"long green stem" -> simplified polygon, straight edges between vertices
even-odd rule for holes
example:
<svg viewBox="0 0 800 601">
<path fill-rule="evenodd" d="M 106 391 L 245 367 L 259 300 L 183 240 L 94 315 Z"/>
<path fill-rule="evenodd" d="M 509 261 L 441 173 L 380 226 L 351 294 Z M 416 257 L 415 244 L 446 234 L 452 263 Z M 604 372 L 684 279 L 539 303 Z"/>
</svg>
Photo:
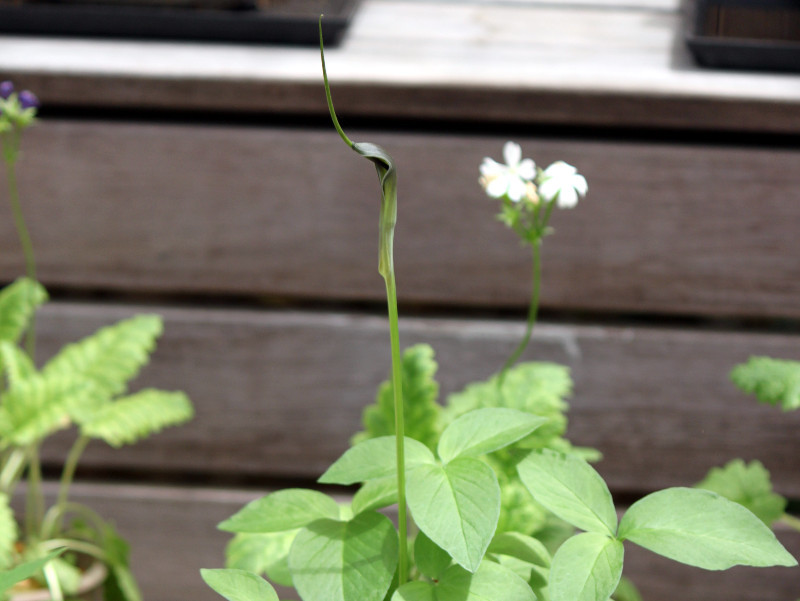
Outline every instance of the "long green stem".
<svg viewBox="0 0 800 601">
<path fill-rule="evenodd" d="M 69 492 L 79 460 L 82 454 L 90 440 L 86 435 L 80 435 L 71 449 L 67 457 L 62 471 L 56 505 L 59 513 L 63 515 L 63 508 L 67 506 Z M 62 524 L 60 520 L 54 527 L 59 530 Z"/>
<path fill-rule="evenodd" d="M 516 362 L 528 346 L 538 314 L 540 292 L 541 274 L 541 237 L 531 242 L 532 258 L 532 276 L 531 295 L 525 333 L 521 341 L 512 354 L 504 364 L 498 377 L 498 390 L 502 391 L 503 385 L 508 371 Z"/>
<path fill-rule="evenodd" d="M 10 495 L 12 494 L 16 485 L 25 466 L 26 452 L 22 449 L 18 448 L 14 448 L 4 460 L 2 471 L 0 473 L 0 492 Z"/>
<path fill-rule="evenodd" d="M 800 518 L 794 516 L 784 512 L 783 516 L 781 516 L 780 521 L 789 526 L 795 530 L 800 531 Z"/>
<path fill-rule="evenodd" d="M 7 181 L 10 204 L 15 225 L 25 260 L 25 269 L 27 277 L 35 281 L 37 276 L 34 251 L 31 239 L 22 211 L 16 175 L 16 160 L 18 155 L 19 133 L 15 128 L 4 141 L 5 145 L 3 154 L 6 165 Z M 35 361 L 35 317 L 32 317 L 26 336 L 26 349 L 31 359 Z"/>
<path fill-rule="evenodd" d="M 42 477 L 40 460 L 38 447 L 34 443 L 28 450 L 29 455 L 27 487 L 26 496 L 26 510 L 25 519 L 26 531 L 29 537 L 34 536 L 39 532 L 43 518 L 44 510 L 42 486 Z"/>
<path fill-rule="evenodd" d="M 396 287 L 393 270 L 389 275 L 385 276 L 389 316 L 392 368 L 392 382 L 394 398 L 397 470 L 398 514 L 399 548 L 398 575 L 399 585 L 405 584 L 408 576 L 407 535 L 408 529 L 405 484 L 404 433 L 404 408 L 402 390 L 402 365 L 399 344 L 398 316 L 396 294 Z"/>
</svg>

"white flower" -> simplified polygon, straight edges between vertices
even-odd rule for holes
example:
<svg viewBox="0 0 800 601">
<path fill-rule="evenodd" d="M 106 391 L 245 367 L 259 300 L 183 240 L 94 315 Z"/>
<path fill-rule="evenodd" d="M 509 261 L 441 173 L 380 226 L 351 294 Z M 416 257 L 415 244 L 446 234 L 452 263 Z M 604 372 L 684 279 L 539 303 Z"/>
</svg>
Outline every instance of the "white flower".
<svg viewBox="0 0 800 601">
<path fill-rule="evenodd" d="M 572 208 L 576 206 L 580 197 L 584 197 L 588 191 L 588 185 L 585 178 L 577 172 L 576 168 L 562 161 L 557 161 L 545 169 L 541 177 L 541 182 L 538 189 L 540 196 L 548 202 L 556 200 L 559 208 Z"/>
<path fill-rule="evenodd" d="M 529 194 L 531 187 L 531 182 L 535 176 L 535 162 L 531 159 L 522 159 L 521 145 L 508 141 L 503 148 L 503 156 L 506 164 L 501 164 L 487 157 L 480 166 L 481 177 L 480 182 L 488 195 L 493 198 L 501 198 L 507 196 L 512 202 L 518 202 Z"/>
</svg>

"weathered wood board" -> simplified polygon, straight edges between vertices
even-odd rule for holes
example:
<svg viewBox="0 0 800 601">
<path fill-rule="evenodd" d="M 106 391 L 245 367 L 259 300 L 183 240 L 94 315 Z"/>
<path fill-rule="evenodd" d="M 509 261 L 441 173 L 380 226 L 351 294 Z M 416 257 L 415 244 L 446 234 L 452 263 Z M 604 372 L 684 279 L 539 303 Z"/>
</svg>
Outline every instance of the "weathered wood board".
<svg viewBox="0 0 800 601">
<path fill-rule="evenodd" d="M 331 130 L 71 121 L 47 121 L 29 133 L 20 172 L 26 212 L 37 248 L 40 277 L 49 286 L 87 290 L 284 298 L 298 300 L 381 301 L 384 287 L 377 273 L 378 185 L 372 167 L 346 148 Z M 800 150 L 603 140 L 539 138 L 513 135 L 543 167 L 560 158 L 579 167 L 589 180 L 589 196 L 573 211 L 559 211 L 552 220 L 557 232 L 545 243 L 543 301 L 544 308 L 574 311 L 797 318 L 800 314 L 800 265 L 795 224 L 800 220 L 800 205 L 794 201 L 800 182 Z M 496 204 L 488 200 L 477 185 L 478 165 L 486 154 L 499 159 L 505 136 L 352 132 L 352 138 L 374 140 L 389 149 L 399 165 L 400 201 L 395 253 L 401 302 L 450 307 L 525 307 L 529 292 L 529 257 L 513 235 L 495 220 Z M 0 278 L 11 279 L 19 273 L 22 262 L 6 206 L 0 206 Z"/>
<path fill-rule="evenodd" d="M 152 363 L 142 376 L 140 385 L 185 390 L 197 405 L 197 418 L 188 425 L 165 432 L 130 449 L 115 452 L 98 443 L 89 448 L 82 466 L 189 474 L 316 479 L 347 447 L 350 436 L 360 429 L 361 409 L 374 400 L 374 390 L 389 374 L 388 336 L 384 319 L 357 315 L 270 311 L 164 309 L 166 331 Z M 732 366 L 757 353 L 800 359 L 798 337 L 660 328 L 544 324 L 538 330 L 526 358 L 568 364 L 575 382 L 568 436 L 575 444 L 596 447 L 606 456 L 598 467 L 615 491 L 635 493 L 671 485 L 690 485 L 702 478 L 708 469 L 736 457 L 761 460 L 772 472 L 777 490 L 788 496 L 800 496 L 798 452 L 800 415 L 764 406 L 738 392 L 726 378 Z M 401 320 L 401 345 L 430 343 L 437 351 L 441 398 L 497 371 L 522 334 L 522 323 L 413 318 Z M 142 308 L 58 303 L 46 308 L 40 322 L 40 358 L 47 358 L 57 346 L 136 312 Z M 46 451 L 48 462 L 63 456 L 65 441 Z"/>
</svg>

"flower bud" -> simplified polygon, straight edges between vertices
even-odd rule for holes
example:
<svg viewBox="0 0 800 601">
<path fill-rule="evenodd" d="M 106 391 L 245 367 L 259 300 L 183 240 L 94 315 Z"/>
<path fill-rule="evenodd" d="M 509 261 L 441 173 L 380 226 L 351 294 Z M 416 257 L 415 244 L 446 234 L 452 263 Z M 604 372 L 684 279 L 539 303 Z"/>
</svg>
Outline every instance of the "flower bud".
<svg viewBox="0 0 800 601">
<path fill-rule="evenodd" d="M 40 107 L 40 103 L 37 97 L 31 92 L 27 90 L 23 90 L 23 91 L 19 93 L 19 100 L 20 104 L 23 109 L 36 108 Z"/>
<path fill-rule="evenodd" d="M 8 99 L 14 91 L 14 87 L 12 81 L 2 81 L 0 84 L 0 98 L 4 99 Z"/>
</svg>

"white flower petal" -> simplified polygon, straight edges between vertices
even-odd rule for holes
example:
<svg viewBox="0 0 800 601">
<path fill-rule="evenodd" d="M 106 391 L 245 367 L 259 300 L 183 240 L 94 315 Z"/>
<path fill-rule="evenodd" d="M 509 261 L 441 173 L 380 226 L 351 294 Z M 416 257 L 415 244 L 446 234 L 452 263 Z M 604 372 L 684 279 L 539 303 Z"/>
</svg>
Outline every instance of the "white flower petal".
<svg viewBox="0 0 800 601">
<path fill-rule="evenodd" d="M 578 202 L 578 196 L 574 188 L 570 186 L 568 186 L 561 189 L 558 195 L 557 200 L 558 208 L 567 209 L 575 207 Z"/>
<path fill-rule="evenodd" d="M 578 172 L 576 168 L 562 161 L 556 161 L 545 169 L 544 174 L 546 178 L 550 178 L 557 177 L 555 178 L 565 177 L 573 175 Z"/>
<path fill-rule="evenodd" d="M 505 143 L 503 150 L 503 156 L 507 165 L 512 167 L 517 165 L 520 161 L 522 157 L 521 148 L 519 144 L 509 141 Z"/>
<path fill-rule="evenodd" d="M 479 169 L 481 174 L 487 177 L 492 177 L 500 174 L 507 170 L 507 167 L 499 163 L 488 157 L 485 157 Z"/>
<path fill-rule="evenodd" d="M 490 179 L 486 185 L 485 190 L 488 196 L 495 198 L 500 198 L 505 195 L 508 188 L 507 178 L 504 176 L 497 176 L 497 177 Z"/>
<path fill-rule="evenodd" d="M 557 178 L 550 178 L 541 183 L 538 188 L 539 195 L 548 202 L 552 201 L 558 194 L 560 189 L 560 185 Z"/>
<path fill-rule="evenodd" d="M 511 177 L 508 182 L 508 189 L 507 194 L 510 200 L 517 202 L 526 194 L 527 190 L 525 181 L 517 177 Z"/>
<path fill-rule="evenodd" d="M 571 183 L 580 196 L 585 196 L 588 192 L 588 185 L 586 180 L 584 176 L 580 175 L 575 175 L 573 178 Z"/>
<path fill-rule="evenodd" d="M 528 180 L 532 180 L 535 176 L 535 162 L 531 159 L 527 158 L 523 159 L 516 170 L 517 174 L 522 178 Z"/>
</svg>

